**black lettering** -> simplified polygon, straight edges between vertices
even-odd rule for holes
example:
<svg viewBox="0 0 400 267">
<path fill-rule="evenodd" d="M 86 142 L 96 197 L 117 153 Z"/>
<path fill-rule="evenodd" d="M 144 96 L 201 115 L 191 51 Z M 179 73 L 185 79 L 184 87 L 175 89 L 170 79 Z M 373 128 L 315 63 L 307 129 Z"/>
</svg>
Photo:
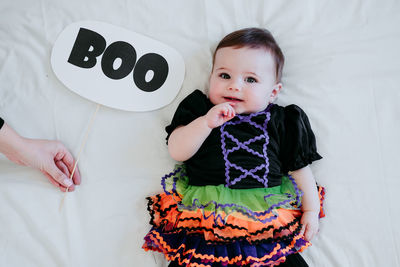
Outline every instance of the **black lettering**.
<svg viewBox="0 0 400 267">
<path fill-rule="evenodd" d="M 134 70 L 133 74 L 133 78 L 135 83 L 138 88 L 146 92 L 151 92 L 156 90 L 160 88 L 165 82 L 168 75 L 169 69 L 167 61 L 161 56 L 157 54 L 153 53 L 149 53 L 142 56 L 138 61 Z M 147 82 L 145 78 L 147 73 L 151 69 L 154 73 L 153 78 Z"/>
<path fill-rule="evenodd" d="M 136 52 L 133 46 L 126 42 L 118 41 L 111 44 L 105 51 L 102 58 L 101 65 L 104 74 L 108 77 L 112 79 L 121 79 L 127 76 L 133 69 L 136 62 Z M 122 62 L 118 69 L 114 69 L 113 66 L 114 62 L 118 58 L 120 58 Z"/>
<path fill-rule="evenodd" d="M 106 40 L 99 34 L 93 31 L 84 28 L 80 28 L 76 39 L 70 55 L 68 61 L 70 63 L 76 66 L 83 68 L 91 68 L 96 65 L 97 62 L 96 57 L 102 54 L 106 46 Z"/>
</svg>

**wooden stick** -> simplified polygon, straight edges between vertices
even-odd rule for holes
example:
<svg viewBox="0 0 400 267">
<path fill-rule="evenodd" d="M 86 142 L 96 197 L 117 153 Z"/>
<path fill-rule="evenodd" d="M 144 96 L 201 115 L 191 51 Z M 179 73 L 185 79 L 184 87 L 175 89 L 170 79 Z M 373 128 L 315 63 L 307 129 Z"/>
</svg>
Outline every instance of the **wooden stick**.
<svg viewBox="0 0 400 267">
<path fill-rule="evenodd" d="M 75 172 L 78 162 L 80 158 L 81 152 L 82 152 L 87 140 L 88 136 L 93 124 L 95 118 L 98 111 L 100 107 L 100 104 L 97 104 L 96 109 L 91 118 L 84 138 L 80 147 L 72 172 L 69 178 L 71 180 Z M 68 188 L 70 187 L 67 187 L 66 191 L 64 194 L 60 204 L 59 210 L 61 211 L 62 209 L 65 198 L 68 192 Z"/>
</svg>

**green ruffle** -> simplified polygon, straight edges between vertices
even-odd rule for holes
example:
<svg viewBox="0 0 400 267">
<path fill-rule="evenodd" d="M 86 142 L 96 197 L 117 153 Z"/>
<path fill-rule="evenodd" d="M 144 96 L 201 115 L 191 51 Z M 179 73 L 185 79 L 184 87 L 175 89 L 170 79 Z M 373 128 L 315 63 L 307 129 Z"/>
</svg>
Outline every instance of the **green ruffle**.
<svg viewBox="0 0 400 267">
<path fill-rule="evenodd" d="M 297 192 L 293 178 L 291 179 L 287 176 L 282 176 L 282 185 L 268 188 L 236 189 L 227 188 L 223 185 L 213 186 L 214 185 L 198 186 L 188 185 L 189 179 L 185 174 L 185 169 L 184 165 L 177 165 L 175 169 L 175 175 L 170 176 L 165 179 L 165 186 L 164 188 L 166 192 L 173 192 L 173 187 L 182 197 L 180 209 L 194 209 L 203 206 L 202 209 L 210 211 L 218 210 L 222 210 L 228 213 L 233 209 L 229 207 L 220 208 L 220 205 L 229 204 L 233 204 L 237 207 L 243 207 L 255 212 L 264 211 L 268 210 L 270 207 L 290 209 L 294 210 L 299 208 L 297 204 L 301 203 L 301 199 Z M 181 171 L 176 172 L 180 167 Z"/>
</svg>

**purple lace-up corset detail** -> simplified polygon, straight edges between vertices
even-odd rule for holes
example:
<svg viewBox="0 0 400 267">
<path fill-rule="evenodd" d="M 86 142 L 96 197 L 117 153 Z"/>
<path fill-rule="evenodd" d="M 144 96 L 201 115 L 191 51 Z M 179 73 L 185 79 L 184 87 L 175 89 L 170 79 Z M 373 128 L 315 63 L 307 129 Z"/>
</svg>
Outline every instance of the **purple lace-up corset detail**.
<svg viewBox="0 0 400 267">
<path fill-rule="evenodd" d="M 267 153 L 267 146 L 269 142 L 269 137 L 267 131 L 267 124 L 270 118 L 270 109 L 273 104 L 269 104 L 267 108 L 263 111 L 246 115 L 236 115 L 237 119 L 227 122 L 220 127 L 223 157 L 225 162 L 225 174 L 226 180 L 225 186 L 228 187 L 235 184 L 244 178 L 254 178 L 268 188 L 268 181 L 269 163 Z M 263 163 L 255 167 L 250 169 L 240 166 L 240 162 L 231 162 L 228 158 L 231 153 L 240 149 L 244 150 L 254 155 L 263 159 Z M 248 124 L 249 127 L 254 127 L 261 130 L 261 134 L 242 142 L 226 130 L 226 126 L 233 125 L 238 125 L 241 124 Z M 263 148 L 261 153 L 252 149 L 249 145 L 256 141 L 263 142 Z M 260 116 L 264 116 L 265 118 L 262 124 L 257 123 L 251 119 Z M 238 177 L 231 177 L 230 171 L 233 168 L 241 173 Z M 229 139 L 235 143 L 235 147 L 227 148 L 227 139 Z M 262 172 L 263 168 L 265 172 Z"/>
</svg>

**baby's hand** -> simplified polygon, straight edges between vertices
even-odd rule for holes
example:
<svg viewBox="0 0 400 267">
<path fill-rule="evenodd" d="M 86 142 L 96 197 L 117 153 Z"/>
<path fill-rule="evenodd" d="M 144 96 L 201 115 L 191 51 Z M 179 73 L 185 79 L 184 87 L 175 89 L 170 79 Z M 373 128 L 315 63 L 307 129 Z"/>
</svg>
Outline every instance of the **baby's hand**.
<svg viewBox="0 0 400 267">
<path fill-rule="evenodd" d="M 301 220 L 302 228 L 300 232 L 300 235 L 304 235 L 305 240 L 309 241 L 318 233 L 319 227 L 319 212 L 311 211 L 305 211 L 302 216 Z"/>
<path fill-rule="evenodd" d="M 211 108 L 205 116 L 207 123 L 208 127 L 212 129 L 220 126 L 227 121 L 228 121 L 234 117 L 236 116 L 235 111 L 233 107 L 228 103 L 221 103 Z"/>
</svg>

